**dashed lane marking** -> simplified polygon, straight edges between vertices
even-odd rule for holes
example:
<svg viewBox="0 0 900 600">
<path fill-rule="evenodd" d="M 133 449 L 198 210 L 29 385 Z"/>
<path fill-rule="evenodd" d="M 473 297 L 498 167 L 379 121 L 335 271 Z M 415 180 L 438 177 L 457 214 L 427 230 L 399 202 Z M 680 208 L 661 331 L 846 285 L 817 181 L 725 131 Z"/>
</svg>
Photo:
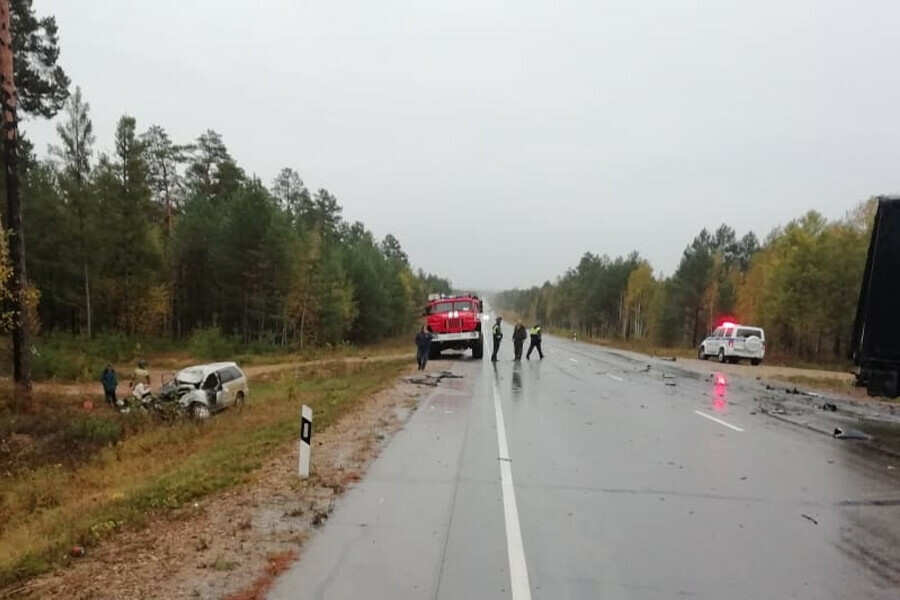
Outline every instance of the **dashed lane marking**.
<svg viewBox="0 0 900 600">
<path fill-rule="evenodd" d="M 694 413 L 702 417 L 731 429 L 738 432 L 744 432 L 745 430 L 729 423 L 716 417 L 709 415 L 698 410 L 694 410 Z"/>
</svg>

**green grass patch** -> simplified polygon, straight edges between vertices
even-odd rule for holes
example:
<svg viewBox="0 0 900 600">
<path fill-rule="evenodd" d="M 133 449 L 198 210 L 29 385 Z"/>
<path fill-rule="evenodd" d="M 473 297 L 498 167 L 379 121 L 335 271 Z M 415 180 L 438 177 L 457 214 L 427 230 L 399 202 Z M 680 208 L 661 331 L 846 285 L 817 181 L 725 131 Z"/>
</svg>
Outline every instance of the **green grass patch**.
<svg viewBox="0 0 900 600">
<path fill-rule="evenodd" d="M 175 509 L 204 496 L 252 481 L 255 470 L 297 436 L 300 405 L 312 405 L 317 431 L 326 428 L 372 394 L 392 383 L 405 367 L 408 360 L 375 363 L 331 363 L 292 370 L 261 381 L 251 381 L 252 393 L 243 410 L 230 410 L 200 424 L 186 420 L 167 425 L 151 425 L 125 436 L 113 425 L 86 418 L 65 426 L 63 435 L 79 442 L 106 444 L 91 460 L 71 468 L 55 463 L 4 478 L 0 494 L 0 586 L 40 574 L 54 567 L 72 544 L 93 545 L 125 525 L 140 524 L 151 511 Z"/>
</svg>

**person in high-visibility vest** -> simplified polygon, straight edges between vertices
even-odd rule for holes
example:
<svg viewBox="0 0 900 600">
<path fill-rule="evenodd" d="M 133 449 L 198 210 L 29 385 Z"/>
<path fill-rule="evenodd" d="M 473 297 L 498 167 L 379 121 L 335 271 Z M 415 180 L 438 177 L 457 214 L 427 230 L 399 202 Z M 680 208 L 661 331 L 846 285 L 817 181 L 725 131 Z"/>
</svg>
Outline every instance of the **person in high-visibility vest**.
<svg viewBox="0 0 900 600">
<path fill-rule="evenodd" d="M 496 362 L 499 349 L 503 336 L 501 325 L 503 318 L 498 316 L 495 323 L 492 328 L 493 349 L 491 361 Z"/>
<path fill-rule="evenodd" d="M 530 331 L 530 344 L 529 349 L 526 355 L 526 359 L 530 360 L 530 356 L 534 350 L 538 351 L 541 361 L 544 357 L 541 346 L 542 339 L 541 338 L 541 328 L 540 324 L 535 324 Z"/>
</svg>

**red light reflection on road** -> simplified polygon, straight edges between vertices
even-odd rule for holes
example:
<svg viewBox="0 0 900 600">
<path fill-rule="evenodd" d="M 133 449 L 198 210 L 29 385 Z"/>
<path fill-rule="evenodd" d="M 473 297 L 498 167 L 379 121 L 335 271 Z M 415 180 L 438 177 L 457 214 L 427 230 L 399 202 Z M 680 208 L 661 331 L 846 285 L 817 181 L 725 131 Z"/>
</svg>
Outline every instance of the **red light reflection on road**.
<svg viewBox="0 0 900 600">
<path fill-rule="evenodd" d="M 724 374 L 720 373 L 715 373 L 713 378 L 714 384 L 712 399 L 712 407 L 715 412 L 724 412 L 727 407 L 727 380 Z"/>
</svg>

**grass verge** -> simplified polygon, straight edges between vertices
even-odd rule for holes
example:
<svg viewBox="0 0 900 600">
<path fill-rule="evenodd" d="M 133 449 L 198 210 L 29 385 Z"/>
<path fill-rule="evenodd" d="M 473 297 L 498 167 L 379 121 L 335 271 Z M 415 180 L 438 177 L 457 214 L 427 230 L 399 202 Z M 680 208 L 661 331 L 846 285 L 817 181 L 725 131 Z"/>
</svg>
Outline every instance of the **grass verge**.
<svg viewBox="0 0 900 600">
<path fill-rule="evenodd" d="M 796 385 L 819 390 L 844 393 L 849 393 L 854 390 L 853 379 L 844 379 L 833 377 L 822 377 L 799 375 L 774 375 L 770 378 Z"/>
<path fill-rule="evenodd" d="M 409 361 L 394 361 L 376 363 L 329 363 L 283 372 L 253 383 L 252 396 L 242 410 L 227 411 L 204 423 L 184 421 L 169 425 L 149 427 L 103 448 L 92 460 L 79 466 L 48 465 L 17 475 L 3 475 L 0 507 L 0 587 L 47 571 L 63 561 L 66 551 L 74 544 L 90 547 L 125 525 L 140 525 L 149 511 L 171 510 L 218 491 L 252 481 L 254 472 L 271 456 L 296 436 L 300 404 L 312 405 L 316 429 L 323 429 L 395 380 Z"/>
</svg>

